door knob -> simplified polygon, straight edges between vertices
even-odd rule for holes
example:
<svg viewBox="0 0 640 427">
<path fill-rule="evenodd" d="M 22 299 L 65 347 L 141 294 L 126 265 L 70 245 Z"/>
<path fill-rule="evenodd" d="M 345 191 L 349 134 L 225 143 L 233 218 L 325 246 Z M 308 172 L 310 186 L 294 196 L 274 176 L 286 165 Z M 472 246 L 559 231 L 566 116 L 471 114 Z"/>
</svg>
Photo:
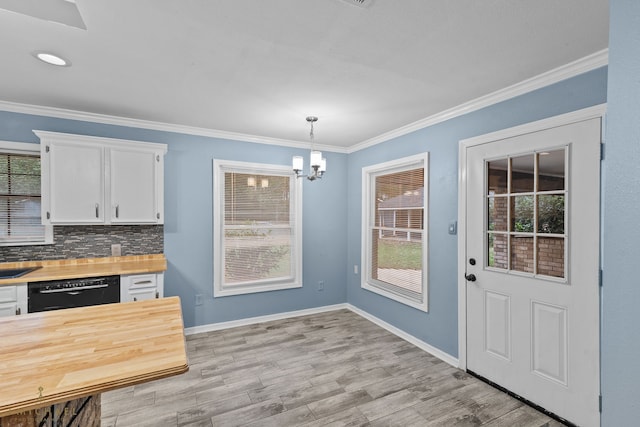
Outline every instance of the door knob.
<svg viewBox="0 0 640 427">
<path fill-rule="evenodd" d="M 475 282 L 476 280 L 476 276 L 474 274 L 470 274 L 466 275 L 465 273 L 465 279 L 470 282 Z"/>
</svg>

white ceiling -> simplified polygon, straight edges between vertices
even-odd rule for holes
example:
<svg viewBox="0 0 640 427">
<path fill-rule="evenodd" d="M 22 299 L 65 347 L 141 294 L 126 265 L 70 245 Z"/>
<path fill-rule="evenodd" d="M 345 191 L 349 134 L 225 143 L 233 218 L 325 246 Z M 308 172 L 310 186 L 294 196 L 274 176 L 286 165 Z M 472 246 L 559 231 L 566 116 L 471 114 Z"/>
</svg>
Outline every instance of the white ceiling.
<svg viewBox="0 0 640 427">
<path fill-rule="evenodd" d="M 107 0 L 103 1 L 75 0 L 87 30 L 84 30 L 0 9 L 0 101 L 61 108 L 292 141 L 308 142 L 308 115 L 320 116 L 315 126 L 315 143 L 343 148 L 353 146 L 435 114 L 525 80 L 607 48 L 608 44 L 608 0 L 373 0 L 368 8 L 353 6 L 342 0 Z M 37 61 L 31 54 L 37 50 L 50 50 L 72 61 L 72 67 L 58 68 Z"/>
</svg>

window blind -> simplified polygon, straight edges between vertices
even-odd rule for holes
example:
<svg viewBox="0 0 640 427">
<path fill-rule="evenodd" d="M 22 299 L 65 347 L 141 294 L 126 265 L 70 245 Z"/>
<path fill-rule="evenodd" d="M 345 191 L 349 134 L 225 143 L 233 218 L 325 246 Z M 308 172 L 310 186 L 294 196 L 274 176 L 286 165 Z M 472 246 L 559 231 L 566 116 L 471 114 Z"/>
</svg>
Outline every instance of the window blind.
<svg viewBox="0 0 640 427">
<path fill-rule="evenodd" d="M 45 228 L 41 223 L 40 170 L 40 155 L 33 155 L 6 153 L 0 153 L 0 243 L 6 244 L 25 243 L 37 243 L 45 241 Z"/>
<path fill-rule="evenodd" d="M 423 287 L 424 192 L 424 168 L 420 167 L 391 173 L 371 175 L 373 195 L 369 213 L 371 244 L 369 255 L 370 277 L 375 284 L 389 291 L 406 296 L 417 301 L 422 301 Z"/>
<path fill-rule="evenodd" d="M 289 281 L 295 276 L 293 255 L 295 250 L 294 245 L 294 211 L 290 196 L 291 177 L 271 174 L 256 174 L 233 172 L 224 172 L 224 216 L 223 220 L 224 234 L 224 285 L 230 287 L 250 284 Z"/>
</svg>

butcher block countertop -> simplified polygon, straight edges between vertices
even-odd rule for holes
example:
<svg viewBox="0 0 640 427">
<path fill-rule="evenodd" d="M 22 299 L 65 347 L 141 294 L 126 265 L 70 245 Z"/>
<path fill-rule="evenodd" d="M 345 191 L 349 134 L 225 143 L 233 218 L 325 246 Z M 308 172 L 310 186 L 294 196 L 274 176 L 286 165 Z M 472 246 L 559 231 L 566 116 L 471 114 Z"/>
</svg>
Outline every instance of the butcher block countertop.
<svg viewBox="0 0 640 427">
<path fill-rule="evenodd" d="M 0 375 L 2 386 L 0 390 L 0 417 L 118 388 L 179 374 L 188 371 L 180 300 L 177 296 L 150 300 L 75 308 L 10 317 L 0 319 Z"/>
<path fill-rule="evenodd" d="M 0 279 L 0 286 L 19 283 L 66 279 L 115 275 L 137 274 L 161 272 L 167 270 L 167 263 L 164 254 L 154 254 L 152 255 L 141 255 L 95 258 L 43 261 L 35 261 L 0 263 L 0 269 L 31 267 L 42 267 L 20 277 L 7 279 Z"/>
</svg>

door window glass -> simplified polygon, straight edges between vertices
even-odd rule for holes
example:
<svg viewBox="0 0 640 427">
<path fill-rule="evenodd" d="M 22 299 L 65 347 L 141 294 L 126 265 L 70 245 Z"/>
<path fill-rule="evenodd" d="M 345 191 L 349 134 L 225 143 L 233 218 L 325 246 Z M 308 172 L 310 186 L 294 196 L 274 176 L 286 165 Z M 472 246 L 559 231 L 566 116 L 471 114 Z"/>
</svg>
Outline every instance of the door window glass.
<svg viewBox="0 0 640 427">
<path fill-rule="evenodd" d="M 485 231 L 487 245 L 486 266 L 507 271 L 513 271 L 560 278 L 566 278 L 566 254 L 567 240 L 566 219 L 567 215 L 566 202 L 567 198 L 566 173 L 567 147 L 563 148 L 492 160 L 486 163 L 487 178 Z"/>
</svg>

